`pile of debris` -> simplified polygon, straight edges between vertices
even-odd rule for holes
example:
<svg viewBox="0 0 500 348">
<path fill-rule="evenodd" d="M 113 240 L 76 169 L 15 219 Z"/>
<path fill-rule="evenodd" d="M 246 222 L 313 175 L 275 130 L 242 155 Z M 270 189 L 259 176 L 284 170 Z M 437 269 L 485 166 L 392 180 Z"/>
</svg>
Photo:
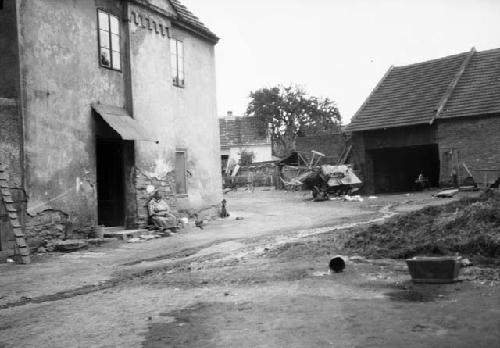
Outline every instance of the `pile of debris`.
<svg viewBox="0 0 500 348">
<path fill-rule="evenodd" d="M 408 258 L 417 255 L 452 255 L 457 253 L 487 260 L 500 259 L 500 192 L 493 190 L 488 190 L 477 198 L 466 198 L 440 206 L 430 206 L 418 211 L 394 217 L 381 224 L 372 225 L 352 235 L 345 244 L 346 249 L 374 258 Z"/>
<path fill-rule="evenodd" d="M 295 170 L 296 175 L 291 177 L 287 180 L 282 177 L 281 179 L 285 188 L 311 190 L 314 201 L 320 201 L 329 200 L 329 195 L 338 196 L 344 196 L 346 200 L 350 200 L 352 193 L 359 189 L 362 182 L 357 176 L 350 165 L 344 163 L 345 160 L 341 160 L 337 165 L 324 164 L 325 154 L 315 151 L 311 151 L 312 155 L 309 163 L 305 160 L 301 153 L 296 152 L 286 159 L 280 162 L 286 163 L 293 162 L 296 156 Z M 361 201 L 358 197 L 351 200 Z M 285 166 L 281 171 L 284 171 Z"/>
</svg>

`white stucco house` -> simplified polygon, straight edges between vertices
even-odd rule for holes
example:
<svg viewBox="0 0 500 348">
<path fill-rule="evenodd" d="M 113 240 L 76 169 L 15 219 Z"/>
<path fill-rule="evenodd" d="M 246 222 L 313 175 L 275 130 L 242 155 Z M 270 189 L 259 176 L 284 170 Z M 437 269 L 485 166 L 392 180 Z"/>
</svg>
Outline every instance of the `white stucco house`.
<svg viewBox="0 0 500 348">
<path fill-rule="evenodd" d="M 269 132 L 259 132 L 256 123 L 255 117 L 243 116 L 233 116 L 232 112 L 228 112 L 226 117 L 219 118 L 221 155 L 222 170 L 225 170 L 228 164 L 246 164 L 263 162 L 278 159 L 272 155 L 272 147 L 271 138 Z"/>
</svg>

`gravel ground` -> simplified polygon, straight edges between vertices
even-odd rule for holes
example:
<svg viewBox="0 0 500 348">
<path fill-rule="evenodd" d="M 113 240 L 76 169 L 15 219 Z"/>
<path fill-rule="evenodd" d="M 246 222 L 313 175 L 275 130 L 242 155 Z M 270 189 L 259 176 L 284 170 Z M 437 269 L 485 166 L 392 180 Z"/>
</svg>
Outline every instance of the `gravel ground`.
<svg viewBox="0 0 500 348">
<path fill-rule="evenodd" d="M 344 272 L 330 274 L 327 264 L 332 255 L 341 254 L 346 231 L 342 227 L 365 224 L 398 212 L 446 202 L 431 198 L 429 193 L 385 196 L 362 202 L 310 202 L 298 192 L 231 192 L 226 198 L 231 216 L 229 220 L 209 222 L 205 231 L 189 229 L 174 237 L 134 244 L 121 244 L 74 254 L 45 256 L 41 262 L 26 266 L 2 266 L 0 314 L 0 347 L 402 347 L 500 347 L 500 286 L 493 276 L 497 269 L 472 267 L 463 269 L 458 283 L 440 285 L 412 285 L 403 261 L 386 259 L 370 260 L 358 255 L 343 255 L 348 263 Z M 245 220 L 233 220 L 239 215 Z"/>
</svg>

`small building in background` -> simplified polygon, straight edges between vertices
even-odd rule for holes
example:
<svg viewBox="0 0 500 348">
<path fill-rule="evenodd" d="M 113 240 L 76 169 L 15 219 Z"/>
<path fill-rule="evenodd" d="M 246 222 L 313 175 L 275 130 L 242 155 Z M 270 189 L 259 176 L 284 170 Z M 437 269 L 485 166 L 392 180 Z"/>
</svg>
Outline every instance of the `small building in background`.
<svg viewBox="0 0 500 348">
<path fill-rule="evenodd" d="M 272 146 L 270 134 L 267 130 L 259 129 L 257 122 L 255 117 L 243 116 L 234 116 L 230 110 L 225 118 L 219 118 L 220 138 L 220 147 L 222 171 L 230 171 L 235 164 L 244 165 L 249 165 L 253 163 L 264 162 L 278 159 L 272 155 Z"/>
</svg>

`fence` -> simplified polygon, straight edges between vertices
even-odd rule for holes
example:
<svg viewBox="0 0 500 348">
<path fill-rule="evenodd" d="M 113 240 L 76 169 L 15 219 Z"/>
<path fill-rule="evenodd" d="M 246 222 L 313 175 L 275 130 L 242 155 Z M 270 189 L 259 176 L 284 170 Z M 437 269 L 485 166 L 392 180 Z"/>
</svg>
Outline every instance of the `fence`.
<svg viewBox="0 0 500 348">
<path fill-rule="evenodd" d="M 244 186 L 251 184 L 256 187 L 267 186 L 274 186 L 277 184 L 277 180 L 279 180 L 278 173 L 278 167 L 273 163 L 268 163 L 260 164 L 256 163 L 248 166 L 241 166 L 238 171 L 237 175 L 233 177 L 231 176 L 224 176 L 223 179 L 224 187 L 239 187 Z"/>
</svg>

